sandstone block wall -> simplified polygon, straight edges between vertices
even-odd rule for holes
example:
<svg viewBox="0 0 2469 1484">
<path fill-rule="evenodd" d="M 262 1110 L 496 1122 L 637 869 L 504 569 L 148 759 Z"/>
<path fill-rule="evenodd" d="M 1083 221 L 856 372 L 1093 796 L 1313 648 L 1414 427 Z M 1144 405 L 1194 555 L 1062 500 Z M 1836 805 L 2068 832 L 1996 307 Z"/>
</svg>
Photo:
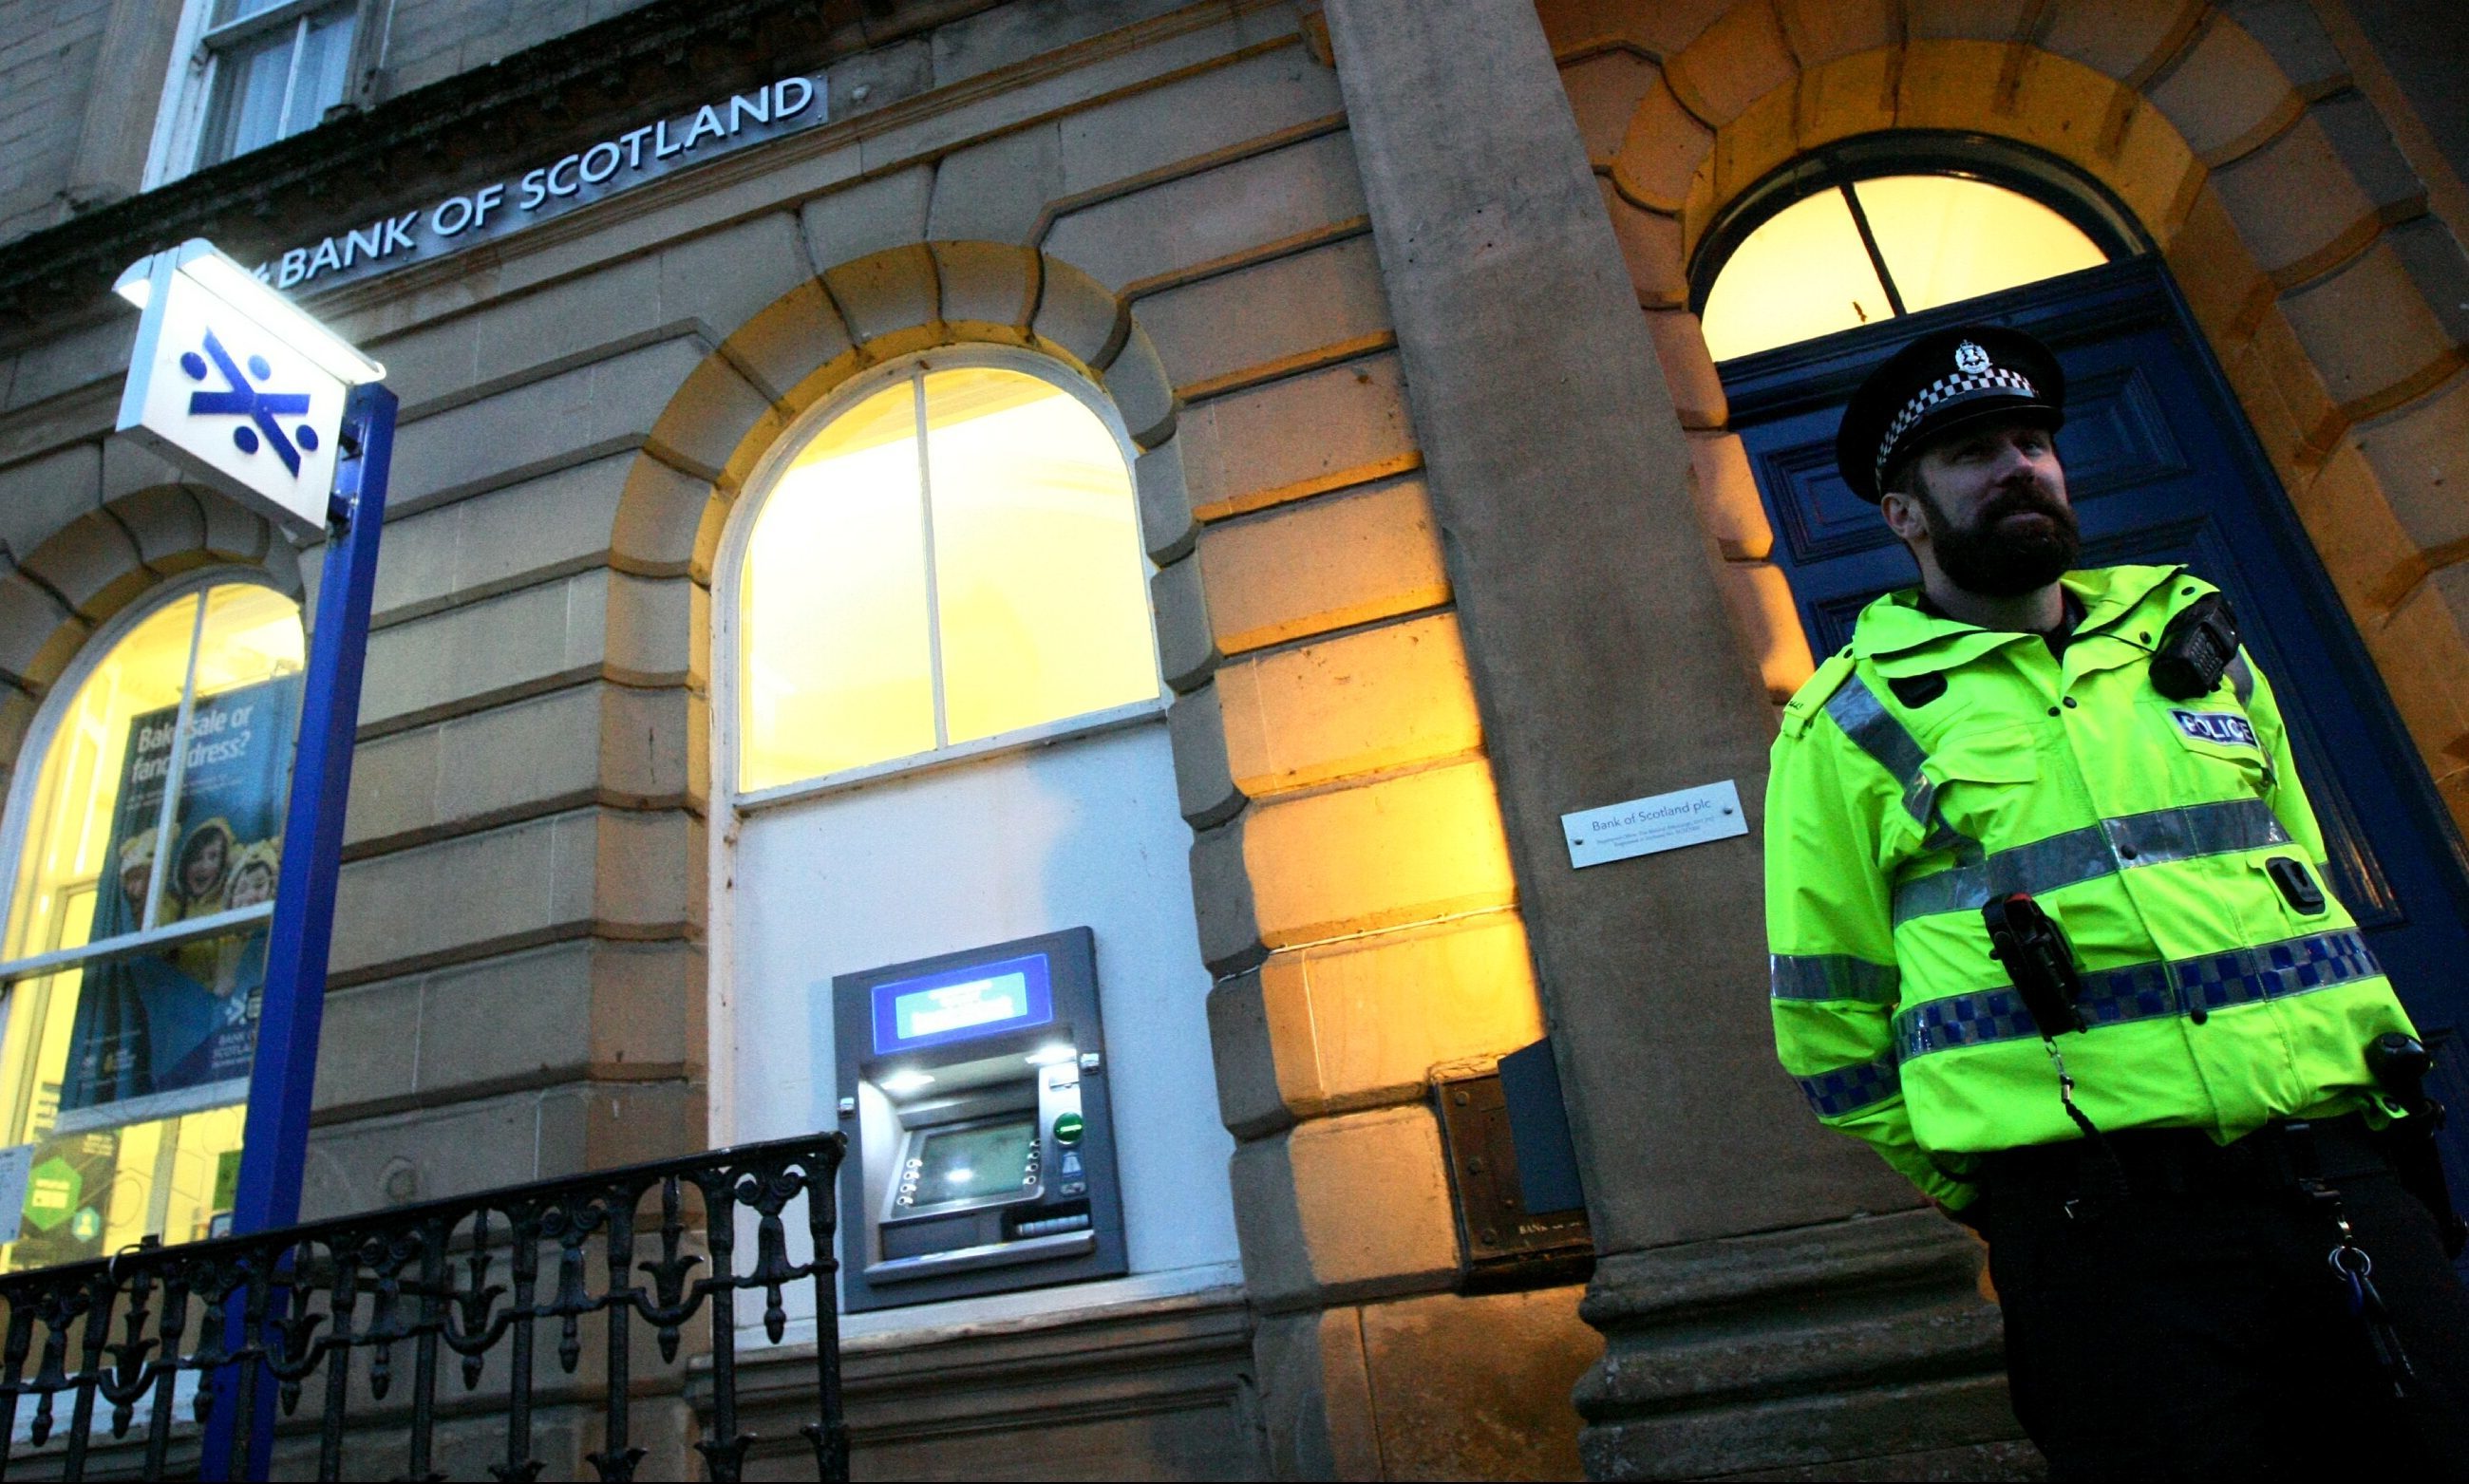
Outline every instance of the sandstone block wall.
<svg viewBox="0 0 2469 1484">
<path fill-rule="evenodd" d="M 365 22 L 381 30 L 378 53 L 384 59 L 376 91 L 381 96 L 395 96 L 464 71 L 487 65 L 640 4 L 642 0 L 398 0 L 393 4 L 364 10 Z"/>
<path fill-rule="evenodd" d="M 113 0 L 15 0 L 0 10 L 0 242 L 52 224 L 68 215 L 65 198 L 83 114 L 82 103 L 101 52 Z"/>
<path fill-rule="evenodd" d="M 0 11 L 0 242 L 61 222 L 78 213 L 137 193 L 143 180 L 185 7 L 182 0 L 22 0 Z M 835 93 L 904 94 L 993 72 L 1033 52 L 1094 37 L 1171 7 L 1157 0 L 1002 6 L 997 0 L 909 0 L 896 6 L 834 0 L 820 8 L 845 63 L 833 71 Z M 645 0 L 355 0 L 356 36 L 342 103 L 364 108 L 491 66 L 641 6 Z"/>
</svg>

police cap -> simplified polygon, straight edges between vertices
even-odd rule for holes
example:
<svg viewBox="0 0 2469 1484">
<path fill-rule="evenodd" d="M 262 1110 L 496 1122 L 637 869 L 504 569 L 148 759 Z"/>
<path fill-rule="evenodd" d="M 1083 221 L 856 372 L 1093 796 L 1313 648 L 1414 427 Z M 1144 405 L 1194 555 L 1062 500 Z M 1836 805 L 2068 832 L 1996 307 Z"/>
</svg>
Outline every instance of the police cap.
<svg viewBox="0 0 2469 1484">
<path fill-rule="evenodd" d="M 1879 503 L 1887 476 L 1901 464 L 1937 440 L 1991 419 L 2020 416 L 2054 432 L 2064 422 L 2065 376 L 2054 355 L 2040 341 L 2021 331 L 1996 326 L 1965 326 L 1927 334 L 1909 343 L 1867 377 L 1848 403 L 1836 439 L 1837 467 L 1849 487 L 1864 500 Z"/>
</svg>

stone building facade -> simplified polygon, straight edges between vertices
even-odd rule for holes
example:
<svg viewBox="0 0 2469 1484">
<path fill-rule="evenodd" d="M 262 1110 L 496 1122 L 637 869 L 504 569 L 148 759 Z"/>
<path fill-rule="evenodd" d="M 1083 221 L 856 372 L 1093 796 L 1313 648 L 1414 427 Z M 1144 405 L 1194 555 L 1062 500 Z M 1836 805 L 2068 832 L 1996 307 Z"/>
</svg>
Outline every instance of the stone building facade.
<svg viewBox="0 0 2469 1484">
<path fill-rule="evenodd" d="M 1816 1130 L 1767 1042 L 1756 834 L 1577 872 L 1558 821 L 1565 811 L 1731 778 L 1755 821 L 1776 705 L 1812 668 L 1769 511 L 1697 318 L 1700 250 L 1735 202 L 1795 160 L 1842 140 L 1922 131 L 2006 140 L 2059 160 L 2118 202 L 2173 281 L 2453 823 L 2469 817 L 2469 259 L 2457 22 L 2400 0 L 365 0 L 322 123 L 202 169 L 170 118 L 219 11 L 160 0 L 0 8 L 0 744 L 29 777 L 64 675 L 170 585 L 219 573 L 305 597 L 318 556 L 109 433 L 133 326 L 107 285 L 142 253 L 200 234 L 255 263 L 795 74 L 822 78 L 828 119 L 475 243 L 297 292 L 385 365 L 404 410 L 362 710 L 309 1173 L 308 1213 L 334 1214 L 702 1149 L 774 1128 L 750 1064 L 747 933 L 798 885 L 740 870 L 752 806 L 730 785 L 732 555 L 781 450 L 869 377 L 962 349 L 1030 355 L 1101 397 L 1131 459 L 1163 699 L 1156 712 L 1187 835 L 1194 986 L 1172 1015 L 1215 1070 L 1201 1189 L 1223 1164 L 1231 1238 L 1110 1288 L 863 1317 L 843 1332 L 862 1473 L 1404 1477 L 2027 1473 L 1973 1244 L 1857 1149 Z M 1594 1273 L 1497 1291 L 1472 1280 L 1432 1087 L 1549 1030 L 1586 1194 Z M 799 1404 L 795 1349 L 750 1372 L 755 1430 Z"/>
</svg>

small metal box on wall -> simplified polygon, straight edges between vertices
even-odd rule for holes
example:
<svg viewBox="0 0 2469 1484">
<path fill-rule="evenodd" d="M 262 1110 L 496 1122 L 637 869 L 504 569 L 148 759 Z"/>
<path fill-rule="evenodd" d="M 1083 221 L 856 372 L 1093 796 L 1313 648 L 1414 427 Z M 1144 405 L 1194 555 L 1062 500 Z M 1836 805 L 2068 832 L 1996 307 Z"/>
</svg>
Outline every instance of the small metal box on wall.
<svg viewBox="0 0 2469 1484">
<path fill-rule="evenodd" d="M 834 977 L 840 1120 L 852 1144 L 841 1183 L 845 1309 L 854 1313 L 1121 1274 L 1128 1270 L 1091 929 L 1077 928 Z"/>
<path fill-rule="evenodd" d="M 1585 1280 L 1595 1263 L 1591 1233 L 1548 1039 L 1501 1058 L 1494 1072 L 1435 1076 L 1433 1093 L 1443 1143 L 1464 1263 L 1459 1287 L 1468 1292 L 1537 1288 Z"/>
</svg>

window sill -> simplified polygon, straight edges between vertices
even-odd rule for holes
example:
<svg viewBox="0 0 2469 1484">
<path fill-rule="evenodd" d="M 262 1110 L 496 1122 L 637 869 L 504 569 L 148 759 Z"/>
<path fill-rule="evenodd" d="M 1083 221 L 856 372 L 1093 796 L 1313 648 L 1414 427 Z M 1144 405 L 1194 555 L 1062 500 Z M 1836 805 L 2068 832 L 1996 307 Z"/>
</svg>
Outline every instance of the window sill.
<svg viewBox="0 0 2469 1484">
<path fill-rule="evenodd" d="M 908 756 L 738 794 L 734 805 L 739 813 L 750 813 L 822 795 L 846 791 L 892 779 L 901 779 L 1012 752 L 1019 752 L 1139 725 L 1165 715 L 1169 697 L 1162 695 L 1119 706 Z"/>
</svg>

